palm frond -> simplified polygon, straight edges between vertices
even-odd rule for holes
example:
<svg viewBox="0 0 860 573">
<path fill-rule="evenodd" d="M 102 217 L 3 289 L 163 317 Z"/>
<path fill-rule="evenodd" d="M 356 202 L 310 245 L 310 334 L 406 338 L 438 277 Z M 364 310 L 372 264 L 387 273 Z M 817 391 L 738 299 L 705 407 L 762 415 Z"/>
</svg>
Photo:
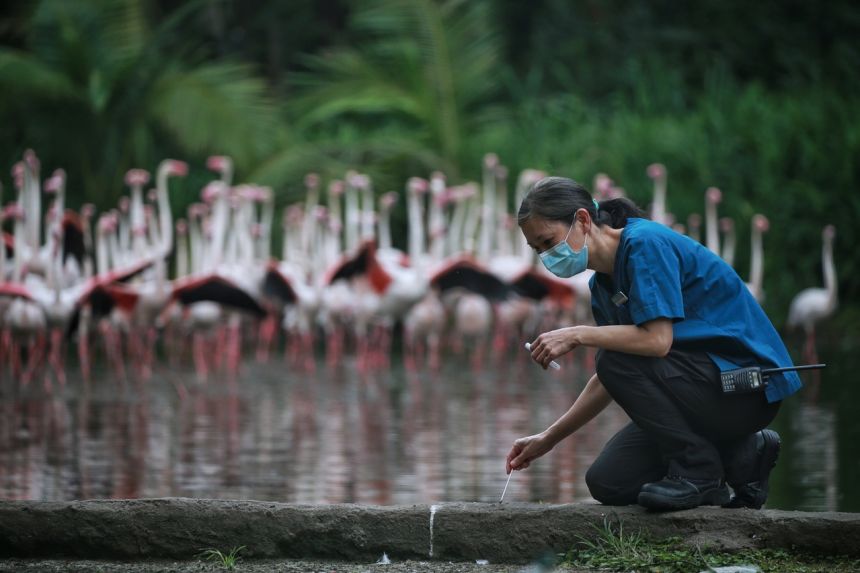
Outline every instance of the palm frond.
<svg viewBox="0 0 860 573">
<path fill-rule="evenodd" d="M 19 97 L 38 100 L 45 99 L 74 98 L 77 94 L 77 89 L 69 78 L 30 54 L 6 49 L 0 49 L 0 85 L 4 91 Z"/>
<path fill-rule="evenodd" d="M 177 69 L 168 71 L 157 80 L 150 99 L 150 108 L 155 118 L 177 139 L 178 143 L 191 152 L 223 152 L 232 154 L 239 164 L 246 164 L 262 153 L 273 143 L 277 126 L 276 112 L 263 81 L 254 76 L 249 66 L 231 63 L 206 64 L 188 72 Z"/>
</svg>

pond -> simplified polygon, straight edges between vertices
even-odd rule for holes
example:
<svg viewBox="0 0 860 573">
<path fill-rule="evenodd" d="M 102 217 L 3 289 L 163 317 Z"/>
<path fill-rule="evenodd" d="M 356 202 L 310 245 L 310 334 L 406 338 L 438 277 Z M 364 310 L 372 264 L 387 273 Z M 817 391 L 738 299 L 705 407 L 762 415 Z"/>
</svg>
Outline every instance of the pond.
<svg viewBox="0 0 860 573">
<path fill-rule="evenodd" d="M 105 368 L 89 384 L 71 375 L 66 386 L 47 393 L 40 382 L 21 389 L 6 376 L 0 384 L 0 498 L 46 500 L 161 497 L 172 496 L 268 500 L 299 503 L 409 504 L 454 501 L 498 501 L 505 483 L 504 460 L 513 439 L 542 430 L 568 408 L 584 385 L 591 357 L 582 349 L 562 361 L 561 371 L 544 371 L 529 361 L 526 351 L 496 356 L 477 372 L 466 358 L 447 357 L 439 372 L 411 370 L 395 357 L 385 371 L 361 374 L 351 358 L 332 369 L 319 359 L 313 372 L 298 370 L 276 357 L 267 363 L 243 362 L 238 378 L 198 381 L 191 369 L 157 367 L 150 380 L 118 382 Z M 860 511 L 860 417 L 854 411 L 860 395 L 851 375 L 859 367 L 856 353 L 835 347 L 822 349 L 821 358 L 832 363 L 821 375 L 819 396 L 807 388 L 785 403 L 774 425 L 783 437 L 783 451 L 774 473 L 768 507 L 784 509 Z M 628 421 L 625 414 L 614 405 L 527 470 L 513 475 L 506 500 L 559 503 L 590 499 L 583 475 L 605 442 Z"/>
</svg>

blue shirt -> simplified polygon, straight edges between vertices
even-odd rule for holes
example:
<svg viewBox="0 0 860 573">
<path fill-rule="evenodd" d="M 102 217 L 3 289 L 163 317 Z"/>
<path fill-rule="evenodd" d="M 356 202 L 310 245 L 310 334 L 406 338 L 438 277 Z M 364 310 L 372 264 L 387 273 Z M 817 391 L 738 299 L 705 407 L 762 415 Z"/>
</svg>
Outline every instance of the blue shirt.
<svg viewBox="0 0 860 573">
<path fill-rule="evenodd" d="M 590 282 L 593 315 L 597 325 L 639 325 L 660 317 L 673 320 L 673 348 L 705 351 L 722 371 L 748 366 L 775 367 L 793 366 L 784 344 L 769 319 L 735 271 L 718 256 L 697 242 L 658 223 L 631 217 L 622 232 L 615 259 L 613 276 L 595 272 Z M 780 401 L 803 386 L 796 372 L 771 374 L 766 390 L 768 402 Z M 618 306 L 610 299 L 620 291 L 628 298 Z"/>
</svg>

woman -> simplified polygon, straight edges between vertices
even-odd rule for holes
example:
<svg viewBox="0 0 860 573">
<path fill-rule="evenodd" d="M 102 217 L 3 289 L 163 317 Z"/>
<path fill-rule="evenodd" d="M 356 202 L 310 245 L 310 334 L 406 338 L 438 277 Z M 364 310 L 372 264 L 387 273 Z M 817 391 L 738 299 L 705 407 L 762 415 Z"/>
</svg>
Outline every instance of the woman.
<svg viewBox="0 0 860 573">
<path fill-rule="evenodd" d="M 640 218 L 643 213 L 625 198 L 596 203 L 582 186 L 567 178 L 547 177 L 537 182 L 523 200 L 517 219 L 521 230 L 548 270 L 561 277 L 570 277 L 589 268 L 596 271 L 590 285 L 595 326 L 573 326 L 544 333 L 531 343 L 531 357 L 545 368 L 555 359 L 581 345 L 597 348 L 596 371 L 570 409 L 542 433 L 516 440 L 507 457 L 506 472 L 524 469 L 602 411 L 614 399 L 633 420 L 609 441 L 585 476 L 592 497 L 607 505 L 639 504 L 655 510 L 683 509 L 706 505 L 760 508 L 768 496 L 768 477 L 778 454 L 780 442 L 777 433 L 764 429 L 775 417 L 782 399 L 798 390 L 802 384 L 795 372 L 771 376 L 765 390 L 749 393 L 723 393 L 720 372 L 748 366 L 791 366 L 790 358 L 774 327 L 733 269 L 702 245 L 659 224 Z"/>
</svg>

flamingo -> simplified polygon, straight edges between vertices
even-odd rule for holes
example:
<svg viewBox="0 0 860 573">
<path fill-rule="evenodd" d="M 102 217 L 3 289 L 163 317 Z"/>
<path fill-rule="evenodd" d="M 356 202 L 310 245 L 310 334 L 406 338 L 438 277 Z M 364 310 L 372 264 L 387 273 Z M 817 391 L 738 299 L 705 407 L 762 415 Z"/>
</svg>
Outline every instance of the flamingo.
<svg viewBox="0 0 860 573">
<path fill-rule="evenodd" d="M 719 226 L 723 236 L 723 243 L 721 257 L 729 266 L 734 266 L 734 262 L 736 247 L 736 236 L 733 218 L 725 217 L 719 218 Z"/>
<path fill-rule="evenodd" d="M 702 219 L 700 214 L 696 213 L 693 213 L 688 216 L 687 221 L 687 226 L 688 236 L 698 243 L 702 242 L 701 241 L 701 234 L 700 234 Z"/>
<path fill-rule="evenodd" d="M 764 301 L 764 292 L 762 287 L 764 266 L 763 255 L 762 234 L 768 231 L 769 227 L 769 220 L 763 215 L 757 214 L 752 218 L 751 243 L 750 274 L 750 280 L 745 284 L 753 296 L 760 304 Z"/>
<path fill-rule="evenodd" d="M 719 234 L 717 212 L 717 206 L 722 200 L 722 193 L 717 187 L 711 187 L 706 190 L 705 197 L 705 213 L 706 235 L 706 245 L 708 249 L 719 256 L 720 255 Z"/>
<path fill-rule="evenodd" d="M 810 363 L 818 363 L 815 339 L 815 328 L 817 323 L 831 316 L 835 311 L 838 305 L 837 280 L 833 256 L 833 242 L 837 231 L 833 225 L 827 225 L 822 232 L 822 264 L 825 288 L 807 288 L 798 293 L 793 299 L 790 305 L 787 323 L 789 328 L 803 327 L 806 337 L 804 348 L 804 358 Z"/>
<path fill-rule="evenodd" d="M 654 183 L 653 199 L 651 209 L 651 220 L 663 224 L 667 224 L 666 213 L 666 193 L 667 171 L 664 165 L 659 163 L 654 163 L 649 165 L 646 171 L 648 177 L 652 179 Z"/>
</svg>

